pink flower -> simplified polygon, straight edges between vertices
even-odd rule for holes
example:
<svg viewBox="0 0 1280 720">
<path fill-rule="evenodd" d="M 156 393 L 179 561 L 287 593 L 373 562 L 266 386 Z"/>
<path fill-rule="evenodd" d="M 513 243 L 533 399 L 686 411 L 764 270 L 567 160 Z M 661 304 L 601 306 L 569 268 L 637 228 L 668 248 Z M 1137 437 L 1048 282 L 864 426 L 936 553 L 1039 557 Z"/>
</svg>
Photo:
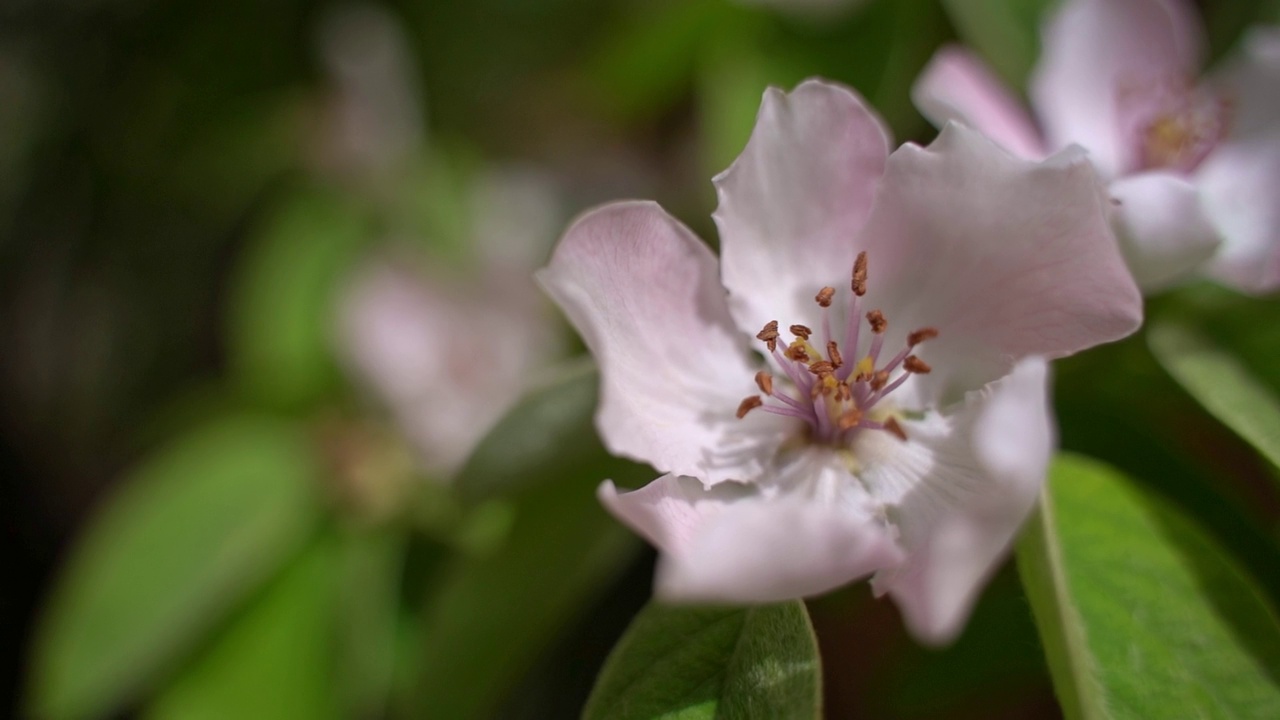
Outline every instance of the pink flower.
<svg viewBox="0 0 1280 720">
<path fill-rule="evenodd" d="M 664 475 L 639 491 L 620 493 L 607 481 L 599 495 L 610 511 L 661 549 L 656 593 L 668 600 L 760 602 L 817 594 L 872 573 L 875 592 L 896 598 L 912 631 L 927 641 L 944 642 L 958 632 L 981 585 L 1001 558 L 1039 491 L 1053 443 L 1043 361 L 1124 336 L 1140 324 L 1141 301 L 1107 226 L 1102 192 L 1086 159 L 1074 150 L 1037 164 L 1012 157 L 972 130 L 949 124 L 930 148 L 906 145 L 891 154 L 886 128 L 851 90 L 811 80 L 789 93 L 767 91 L 752 138 L 734 166 L 717 178 L 722 259 L 653 202 L 620 202 L 592 210 L 571 226 L 538 279 L 581 333 L 603 374 L 597 429 L 612 452 L 648 462 Z"/>
<path fill-rule="evenodd" d="M 1280 34 L 1274 29 L 1256 29 L 1244 39 L 1240 55 L 1209 78 L 1197 79 L 1204 41 L 1192 7 L 1180 0 L 1067 0 L 1044 26 L 1042 57 L 1032 76 L 1030 94 L 1039 126 L 975 56 L 960 48 L 945 48 L 939 52 L 913 88 L 917 107 L 936 124 L 958 119 L 983 132 L 1010 151 L 1033 160 L 1073 143 L 1086 147 L 1094 164 L 1110 181 L 1110 192 L 1117 202 L 1113 220 L 1132 270 L 1143 289 L 1154 290 L 1176 282 L 1200 265 L 1215 278 L 1249 292 L 1263 293 L 1280 287 L 1280 102 Z"/>
</svg>

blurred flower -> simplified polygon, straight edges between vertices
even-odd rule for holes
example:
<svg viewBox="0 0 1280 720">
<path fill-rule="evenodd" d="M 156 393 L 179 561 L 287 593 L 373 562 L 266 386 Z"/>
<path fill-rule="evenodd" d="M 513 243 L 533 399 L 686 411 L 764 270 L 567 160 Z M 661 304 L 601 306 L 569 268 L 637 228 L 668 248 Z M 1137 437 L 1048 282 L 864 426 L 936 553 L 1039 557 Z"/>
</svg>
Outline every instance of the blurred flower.
<svg viewBox="0 0 1280 720">
<path fill-rule="evenodd" d="M 551 363 L 563 350 L 547 303 L 535 286 L 530 272 L 543 259 L 557 223 L 561 222 L 560 203 L 552 178 L 533 170 L 510 168 L 482 173 L 468 188 L 466 207 L 468 235 L 463 246 L 469 255 L 467 261 L 448 263 L 433 261 L 407 241 L 377 255 L 355 272 L 339 303 L 339 351 L 363 382 L 388 406 L 402 431 L 417 448 L 421 465 L 437 477 L 446 477 L 459 467 L 488 429 L 519 399 L 535 372 Z"/>
<path fill-rule="evenodd" d="M 1113 219 L 1135 278 L 1148 291 L 1168 286 L 1203 264 L 1211 276 L 1247 291 L 1261 293 L 1280 286 L 1280 163 L 1280 33 L 1274 28 L 1256 29 L 1245 37 L 1239 56 L 1208 78 L 1196 80 L 1202 57 L 1203 34 L 1192 8 L 1179 0 L 1068 0 L 1043 28 L 1043 56 L 1032 75 L 1030 94 L 1040 124 L 1038 129 L 1022 107 L 974 55 L 960 48 L 941 49 L 913 88 L 918 108 L 937 124 L 958 119 L 980 130 L 1013 153 L 1034 159 L 1075 142 L 1087 148 L 1094 164 L 1111 181 L 1110 192 L 1118 203 Z"/>
<path fill-rule="evenodd" d="M 651 202 L 618 202 L 588 213 L 569 229 L 538 279 L 573 322 L 599 362 L 603 379 L 597 427 L 611 451 L 648 462 L 664 475 L 641 490 L 621 494 L 607 481 L 599 492 L 610 511 L 662 549 L 656 593 L 669 600 L 762 602 L 820 593 L 872 572 L 875 592 L 894 596 L 917 637 L 942 643 L 958 632 L 981 585 L 1000 559 L 1039 493 L 1052 445 L 1044 360 L 1125 336 L 1140 324 L 1141 301 L 1107 227 L 1102 192 L 1083 154 L 1071 150 L 1039 164 L 1011 158 L 974 131 L 950 124 L 928 150 L 909 144 L 890 155 L 887 130 L 850 90 L 810 80 L 789 94 L 768 90 L 749 144 L 731 168 L 717 178 L 722 263 L 686 228 Z M 758 338 L 766 365 L 751 352 L 743 332 Z"/>
</svg>

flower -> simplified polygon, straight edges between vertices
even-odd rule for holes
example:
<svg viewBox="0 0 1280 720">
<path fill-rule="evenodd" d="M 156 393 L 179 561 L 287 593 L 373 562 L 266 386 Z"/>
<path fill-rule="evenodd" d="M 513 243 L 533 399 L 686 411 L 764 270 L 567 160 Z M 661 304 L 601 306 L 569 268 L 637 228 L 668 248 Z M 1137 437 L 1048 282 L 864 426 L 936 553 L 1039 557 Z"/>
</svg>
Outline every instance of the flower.
<svg viewBox="0 0 1280 720">
<path fill-rule="evenodd" d="M 981 131 L 1010 151 L 1033 160 L 1075 142 L 1087 148 L 1095 165 L 1110 181 L 1110 192 L 1117 202 L 1113 220 L 1132 270 L 1144 290 L 1163 289 L 1202 265 L 1210 276 L 1248 292 L 1261 293 L 1280 288 L 1280 208 L 1274 200 L 1280 188 L 1280 106 L 1274 100 L 1280 90 L 1280 31 L 1256 27 L 1245 39 L 1239 56 L 1208 78 L 1197 81 L 1204 36 L 1192 8 L 1180 0 L 1067 0 L 1044 26 L 1042 56 L 1030 80 L 1030 95 L 1040 127 L 973 53 L 954 47 L 940 49 L 912 90 L 918 108 L 937 124 L 958 119 Z"/>
<path fill-rule="evenodd" d="M 1140 325 L 1141 300 L 1109 232 L 1095 174 L 1080 152 L 1068 151 L 1039 164 L 1014 158 L 971 129 L 949 124 L 929 149 L 907 144 L 891 154 L 888 133 L 878 118 L 850 90 L 811 79 L 790 93 L 766 91 L 754 133 L 740 158 L 718 178 L 721 263 L 691 232 L 652 202 L 619 202 L 590 211 L 570 226 L 538 280 L 569 317 L 598 361 L 602 380 L 596 427 L 612 452 L 647 462 L 664 475 L 640 490 L 622 493 L 606 481 L 598 494 L 611 512 L 661 549 L 655 592 L 668 601 L 764 602 L 817 594 L 872 573 L 875 591 L 896 599 L 910 628 L 925 641 L 944 642 L 958 632 L 979 589 L 1031 508 L 1042 482 L 1052 443 L 1044 360 L 1124 336 Z"/>
</svg>

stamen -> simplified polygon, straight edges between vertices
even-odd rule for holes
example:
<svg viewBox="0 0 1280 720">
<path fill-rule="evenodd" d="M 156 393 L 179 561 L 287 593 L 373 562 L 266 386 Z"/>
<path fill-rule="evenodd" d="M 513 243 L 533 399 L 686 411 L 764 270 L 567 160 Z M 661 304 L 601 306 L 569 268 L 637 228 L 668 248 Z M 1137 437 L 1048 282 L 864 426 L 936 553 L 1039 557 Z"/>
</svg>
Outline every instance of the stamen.
<svg viewBox="0 0 1280 720">
<path fill-rule="evenodd" d="M 931 367 L 926 363 L 914 355 L 909 355 L 902 364 L 904 368 L 908 373 L 923 374 L 931 373 Z"/>
<path fill-rule="evenodd" d="M 753 395 L 742 400 L 736 412 L 737 419 L 743 419 L 750 411 L 763 405 L 763 400 L 757 395 Z"/>
<path fill-rule="evenodd" d="M 821 289 L 815 297 L 815 300 L 819 306 L 825 308 L 830 307 L 835 293 L 835 289 L 831 287 L 827 286 Z"/>
<path fill-rule="evenodd" d="M 860 297 L 866 294 L 867 270 L 868 264 L 866 251 L 861 251 L 858 255 L 855 262 L 852 277 L 851 288 L 855 295 Z"/>
<path fill-rule="evenodd" d="M 840 368 L 843 364 L 843 359 L 838 349 L 836 341 L 832 340 L 827 342 L 827 352 L 829 360 L 834 368 Z"/>
<path fill-rule="evenodd" d="M 925 327 L 909 333 L 907 343 L 911 348 L 927 340 L 935 338 L 939 335 L 939 331 L 931 327 Z"/>
<path fill-rule="evenodd" d="M 762 370 L 755 374 L 755 381 L 761 392 L 768 396 L 773 396 L 773 379 L 770 373 Z"/>
<path fill-rule="evenodd" d="M 871 327 L 872 331 L 877 334 L 883 334 L 887 328 L 888 322 L 883 313 L 877 309 L 867 313 L 866 318 Z"/>
<path fill-rule="evenodd" d="M 807 352 L 806 347 L 807 343 L 802 339 L 798 339 L 789 345 L 784 353 L 784 356 L 796 362 L 806 363 L 810 362 L 810 358 Z"/>
<path fill-rule="evenodd" d="M 772 353 L 776 348 L 776 341 L 779 335 L 778 330 L 778 323 L 775 319 L 768 322 L 756 336 L 757 339 L 765 342 L 768 349 Z"/>
<path fill-rule="evenodd" d="M 853 393 L 847 382 L 842 381 L 836 386 L 835 399 L 839 402 L 847 402 L 853 398 Z"/>
<path fill-rule="evenodd" d="M 888 417 L 883 423 L 883 429 L 884 429 L 897 437 L 904 442 L 908 440 L 906 433 L 894 417 Z"/>
<path fill-rule="evenodd" d="M 789 331 L 795 336 L 807 341 L 812 334 L 812 330 L 806 326 L 799 324 L 794 324 L 789 327 Z"/>
</svg>

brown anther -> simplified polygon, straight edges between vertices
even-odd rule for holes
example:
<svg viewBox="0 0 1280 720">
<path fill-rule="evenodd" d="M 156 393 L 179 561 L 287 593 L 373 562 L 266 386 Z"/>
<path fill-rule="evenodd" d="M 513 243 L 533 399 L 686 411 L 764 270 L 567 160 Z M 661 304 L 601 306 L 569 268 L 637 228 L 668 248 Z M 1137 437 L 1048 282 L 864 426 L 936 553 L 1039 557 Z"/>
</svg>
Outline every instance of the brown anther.
<svg viewBox="0 0 1280 720">
<path fill-rule="evenodd" d="M 788 346 L 784 353 L 785 357 L 794 361 L 805 363 L 810 362 L 810 358 L 806 350 L 802 341 L 797 341 Z"/>
<path fill-rule="evenodd" d="M 773 396 L 773 379 L 770 373 L 762 370 L 756 373 L 755 378 L 755 382 L 764 395 Z"/>
<path fill-rule="evenodd" d="M 753 395 L 742 400 L 736 412 L 737 419 L 743 419 L 750 411 L 763 405 L 763 401 L 759 396 Z"/>
<path fill-rule="evenodd" d="M 870 386 L 873 391 L 878 391 L 884 388 L 888 383 L 890 376 L 889 370 L 882 370 L 874 373 L 870 380 Z"/>
<path fill-rule="evenodd" d="M 837 420 L 837 425 L 840 430 L 848 430 L 856 426 L 861 422 L 863 415 L 862 411 L 855 408 L 847 411 L 840 415 Z"/>
<path fill-rule="evenodd" d="M 892 434 L 902 441 L 907 441 L 908 439 L 907 435 L 895 418 L 890 417 L 883 422 L 884 429 Z"/>
<path fill-rule="evenodd" d="M 835 293 L 835 289 L 831 287 L 827 286 L 821 289 L 815 297 L 817 304 L 824 308 L 830 307 Z"/>
<path fill-rule="evenodd" d="M 807 367 L 812 374 L 819 376 L 830 375 L 835 369 L 832 363 L 824 360 L 820 360 L 812 363 Z"/>
<path fill-rule="evenodd" d="M 789 327 L 789 331 L 796 337 L 806 340 L 812 335 L 812 330 L 806 326 L 799 324 L 794 324 Z"/>
<path fill-rule="evenodd" d="M 840 382 L 837 386 L 835 394 L 835 400 L 843 402 L 848 401 L 852 399 L 852 391 L 847 382 Z"/>
<path fill-rule="evenodd" d="M 888 322 L 883 313 L 879 309 L 870 311 L 866 314 L 866 318 L 870 325 L 873 332 L 877 334 L 881 334 L 885 332 L 887 328 Z"/>
<path fill-rule="evenodd" d="M 851 287 L 856 296 L 860 297 L 866 294 L 867 267 L 867 255 L 865 251 L 861 251 L 857 257 L 853 269 Z"/>
<path fill-rule="evenodd" d="M 903 366 L 906 371 L 917 374 L 926 374 L 931 371 L 931 367 L 926 363 L 914 355 L 910 355 L 903 361 Z"/>
<path fill-rule="evenodd" d="M 765 342 L 767 347 L 770 352 L 775 352 L 777 344 L 776 341 L 779 335 L 778 330 L 778 322 L 775 320 L 767 323 L 759 333 L 757 333 L 756 338 Z"/>
<path fill-rule="evenodd" d="M 912 332 L 908 336 L 907 342 L 909 346 L 913 347 L 923 342 L 937 337 L 940 333 L 937 329 L 930 327 L 925 327 Z"/>
<path fill-rule="evenodd" d="M 827 343 L 827 352 L 829 360 L 834 368 L 840 368 L 843 364 L 843 359 L 838 349 L 837 341 L 832 340 Z"/>
</svg>

